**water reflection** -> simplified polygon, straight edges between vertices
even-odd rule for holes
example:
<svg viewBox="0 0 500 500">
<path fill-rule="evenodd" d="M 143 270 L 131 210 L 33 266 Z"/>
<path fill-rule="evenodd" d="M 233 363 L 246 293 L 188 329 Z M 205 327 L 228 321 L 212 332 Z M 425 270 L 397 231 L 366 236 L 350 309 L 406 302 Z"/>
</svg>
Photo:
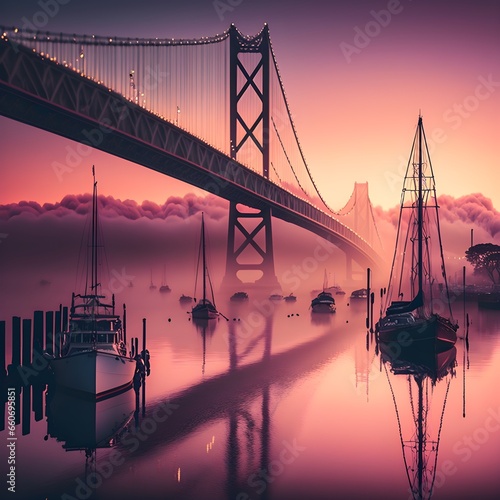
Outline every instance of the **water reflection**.
<svg viewBox="0 0 500 500">
<path fill-rule="evenodd" d="M 137 407 L 136 392 L 131 388 L 120 394 L 98 401 L 67 391 L 62 388 L 49 386 L 46 401 L 47 433 L 46 439 L 51 437 L 62 443 L 62 447 L 67 451 L 85 451 L 87 458 L 93 457 L 97 448 L 110 448 L 115 445 L 121 432 L 131 420 Z"/>
<path fill-rule="evenodd" d="M 210 319 L 203 319 L 193 318 L 193 323 L 202 339 L 202 374 L 205 375 L 206 353 L 206 345 L 207 335 L 210 339 L 213 336 L 218 320 L 214 318 Z"/>
<path fill-rule="evenodd" d="M 439 352 L 414 345 L 406 349 L 381 342 L 379 346 L 394 404 L 403 454 L 403 458 L 412 496 L 416 500 L 431 498 L 436 477 L 438 454 L 444 414 L 451 380 L 456 377 L 456 347 Z M 396 377 L 406 377 L 406 391 L 396 395 Z M 441 383 L 446 387 L 441 401 L 437 400 L 439 396 L 435 387 Z M 409 404 L 410 414 L 408 415 L 400 406 L 403 402 Z M 411 424 L 405 437 L 403 429 L 409 421 Z M 430 413 L 431 405 L 439 413 Z M 401 383 L 397 389 L 404 387 Z M 391 375 L 387 369 L 389 364 Z"/>
</svg>

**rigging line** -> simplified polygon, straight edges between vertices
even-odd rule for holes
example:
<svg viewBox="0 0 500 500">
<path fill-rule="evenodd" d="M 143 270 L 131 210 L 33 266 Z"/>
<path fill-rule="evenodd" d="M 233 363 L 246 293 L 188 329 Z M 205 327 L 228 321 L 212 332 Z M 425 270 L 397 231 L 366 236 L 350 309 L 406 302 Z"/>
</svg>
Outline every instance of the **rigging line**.
<svg viewBox="0 0 500 500">
<path fill-rule="evenodd" d="M 438 205 L 436 189 L 436 185 L 434 176 L 432 164 L 427 144 L 425 132 L 422 127 L 423 136 L 431 174 L 433 181 L 432 191 L 435 202 L 436 219 L 438 238 L 439 243 L 441 260 L 442 264 L 442 273 L 445 284 L 447 302 L 450 315 L 450 318 L 453 318 L 453 315 L 451 306 L 451 302 L 449 294 L 448 282 L 445 267 L 444 255 L 442 242 L 438 209 Z"/>
<path fill-rule="evenodd" d="M 434 485 L 437 467 L 438 452 L 440 441 L 440 436 L 442 428 L 445 409 L 451 381 L 451 378 L 448 379 L 447 387 L 444 399 L 442 413 L 441 411 L 439 430 L 438 430 L 435 453 L 432 482 L 429 492 L 429 498 L 431 498 Z"/>
<path fill-rule="evenodd" d="M 402 448 L 403 458 L 405 466 L 405 469 L 409 483 L 412 484 L 410 476 L 408 471 L 409 469 L 406 458 L 406 455 L 404 449 L 405 446 L 401 427 L 401 423 L 396 400 L 394 392 L 389 376 L 387 369 L 386 363 L 384 361 L 384 368 L 389 385 L 394 405 L 397 419 L 399 435 Z"/>
<path fill-rule="evenodd" d="M 395 263 L 396 263 L 397 254 L 402 218 L 404 204 L 405 198 L 405 191 L 404 187 L 407 177 L 413 155 L 417 135 L 415 134 L 414 139 L 410 153 L 406 171 L 405 176 L 403 183 L 403 189 L 401 195 L 400 207 L 401 207 L 399 215 L 395 246 L 394 247 L 394 252 L 392 262 L 390 275 L 389 280 L 389 286 L 391 286 L 393 277 Z M 389 299 L 389 292 L 386 299 L 386 308 L 387 306 L 387 302 Z M 399 288 L 398 293 L 401 292 Z"/>
<path fill-rule="evenodd" d="M 200 236 L 200 243 L 198 247 L 198 255 L 196 268 L 195 279 L 194 292 L 193 296 L 196 302 L 196 300 L 197 282 L 198 278 L 199 269 L 201 257 L 202 245 L 202 240 Z"/>
</svg>

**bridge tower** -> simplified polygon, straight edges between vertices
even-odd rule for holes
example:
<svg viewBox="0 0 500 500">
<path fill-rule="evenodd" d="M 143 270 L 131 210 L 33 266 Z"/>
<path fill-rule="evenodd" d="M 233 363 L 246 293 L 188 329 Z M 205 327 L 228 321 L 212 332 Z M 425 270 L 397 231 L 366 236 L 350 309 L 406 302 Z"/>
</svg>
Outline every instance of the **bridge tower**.
<svg viewBox="0 0 500 500">
<path fill-rule="evenodd" d="M 269 180 L 270 154 L 269 134 L 270 128 L 270 55 L 269 31 L 267 24 L 257 36 L 251 38 L 242 36 L 233 24 L 230 28 L 230 61 L 229 65 L 230 79 L 229 85 L 231 158 L 245 161 L 242 157 L 254 159 L 256 154 L 262 161 L 262 175 Z M 237 274 L 241 271 L 260 271 L 263 275 L 255 281 L 255 285 L 264 288 L 281 289 L 275 274 L 271 219 L 271 209 L 268 205 L 249 209 L 231 200 L 229 212 L 228 233 L 226 260 L 226 272 L 221 286 L 228 288 L 235 288 L 243 283 Z M 252 116 L 245 114 L 249 102 L 256 103 L 259 109 L 256 115 Z M 248 54 L 256 54 L 249 58 Z"/>
</svg>

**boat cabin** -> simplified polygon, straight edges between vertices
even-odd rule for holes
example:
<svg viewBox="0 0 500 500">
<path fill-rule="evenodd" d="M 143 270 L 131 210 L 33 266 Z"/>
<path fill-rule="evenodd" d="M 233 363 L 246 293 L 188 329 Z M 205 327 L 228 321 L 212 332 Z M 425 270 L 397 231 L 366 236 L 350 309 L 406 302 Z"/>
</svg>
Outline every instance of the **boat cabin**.
<svg viewBox="0 0 500 500">
<path fill-rule="evenodd" d="M 100 350 L 116 350 L 116 345 L 120 341 L 121 335 L 121 320 L 117 317 L 110 317 L 112 318 L 101 319 L 79 318 L 70 320 L 69 331 L 65 335 L 65 348 L 66 354 L 72 351 L 86 350 L 93 347 L 98 344 Z"/>
</svg>

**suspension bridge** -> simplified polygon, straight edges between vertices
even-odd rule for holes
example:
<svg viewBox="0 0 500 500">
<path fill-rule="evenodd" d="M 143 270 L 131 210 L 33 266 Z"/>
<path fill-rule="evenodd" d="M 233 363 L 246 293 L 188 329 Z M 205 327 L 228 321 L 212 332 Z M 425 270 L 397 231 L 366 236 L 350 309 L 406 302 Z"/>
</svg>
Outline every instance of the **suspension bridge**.
<svg viewBox="0 0 500 500">
<path fill-rule="evenodd" d="M 271 216 L 276 217 L 304 228 L 330 241 L 346 254 L 346 278 L 352 277 L 352 262 L 362 267 L 382 268 L 382 260 L 374 248 L 375 226 L 366 184 L 358 184 L 344 209 L 336 211 L 329 207 L 316 185 L 299 141 L 266 24 L 256 36 L 245 36 L 232 24 L 224 33 L 198 39 L 126 38 L 25 31 L 12 27 L 0 27 L 0 114 L 120 157 L 185 182 L 230 201 L 225 284 L 238 283 L 241 271 L 259 271 L 259 283 L 270 286 L 279 285 L 275 276 Z"/>
</svg>

